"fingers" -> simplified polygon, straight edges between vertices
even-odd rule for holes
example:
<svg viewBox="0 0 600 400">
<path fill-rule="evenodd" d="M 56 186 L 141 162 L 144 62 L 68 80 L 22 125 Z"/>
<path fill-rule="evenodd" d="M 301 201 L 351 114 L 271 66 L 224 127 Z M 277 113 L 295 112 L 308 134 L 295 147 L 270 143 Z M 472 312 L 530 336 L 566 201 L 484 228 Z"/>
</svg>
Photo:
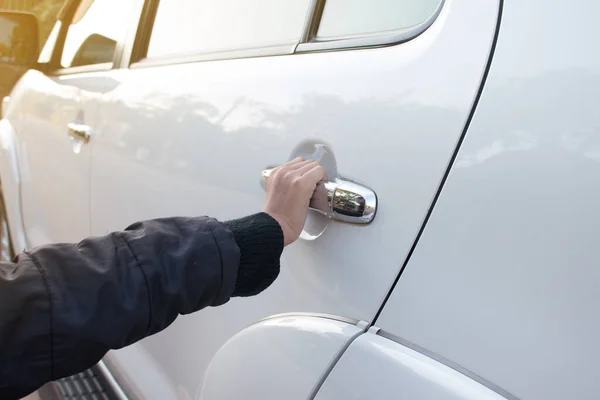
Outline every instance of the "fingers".
<svg viewBox="0 0 600 400">
<path fill-rule="evenodd" d="M 327 179 L 327 175 L 325 170 L 320 164 L 316 163 L 311 169 L 302 175 L 302 180 L 304 181 L 313 188 L 320 182 Z"/>
<path fill-rule="evenodd" d="M 300 157 L 299 157 L 275 169 L 272 174 L 276 173 L 281 178 L 286 177 L 300 179 L 308 185 L 314 187 L 319 181 L 327 179 L 326 173 L 323 167 L 316 161 L 308 159 L 307 161 Z"/>
<path fill-rule="evenodd" d="M 288 168 L 292 168 L 296 165 L 306 160 L 302 159 L 304 158 L 298 157 L 281 165 L 273 169 L 271 174 L 274 174 L 282 170 L 287 170 Z"/>
<path fill-rule="evenodd" d="M 276 173 L 276 174 L 280 175 L 284 175 L 290 172 L 292 172 L 301 167 L 311 162 L 311 160 L 304 160 L 303 158 L 299 157 L 293 160 L 286 163 L 276 168 L 272 171 L 272 175 Z"/>
<path fill-rule="evenodd" d="M 295 176 L 300 177 L 314 168 L 314 167 L 319 165 L 319 163 L 315 161 L 311 160 L 306 160 L 308 161 L 307 163 L 303 163 L 297 164 L 299 166 L 293 173 Z"/>
<path fill-rule="evenodd" d="M 314 163 L 316 163 L 312 160 L 303 160 L 303 161 L 296 163 L 288 168 L 286 171 L 291 174 L 295 176 L 300 176 L 303 174 L 299 172 L 302 171 L 308 166 Z"/>
<path fill-rule="evenodd" d="M 289 169 L 293 168 L 299 164 L 304 163 L 307 161 L 311 161 L 309 160 L 305 160 L 305 159 L 301 157 L 298 157 L 282 165 L 282 167 L 286 167 L 286 169 L 291 168 Z"/>
</svg>

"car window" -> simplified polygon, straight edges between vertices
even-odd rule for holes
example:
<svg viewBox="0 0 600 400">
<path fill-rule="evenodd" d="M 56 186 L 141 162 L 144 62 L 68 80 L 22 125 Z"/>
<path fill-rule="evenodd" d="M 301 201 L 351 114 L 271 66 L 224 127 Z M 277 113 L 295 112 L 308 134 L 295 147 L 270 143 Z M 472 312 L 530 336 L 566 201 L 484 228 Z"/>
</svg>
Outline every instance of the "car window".
<svg viewBox="0 0 600 400">
<path fill-rule="evenodd" d="M 69 27 L 62 55 L 61 64 L 63 68 L 73 67 L 113 62 L 117 44 L 124 36 L 129 22 L 128 13 L 124 12 L 124 6 L 131 5 L 131 0 L 82 0 Z"/>
<path fill-rule="evenodd" d="M 435 12 L 443 0 L 326 0 L 318 31 L 317 38 L 352 36 L 364 35 L 409 28 L 427 21 Z"/>
<path fill-rule="evenodd" d="M 298 42 L 307 16 L 310 0 L 182 0 L 164 0 L 159 3 L 147 53 L 149 58 L 183 54 L 246 49 Z"/>
</svg>

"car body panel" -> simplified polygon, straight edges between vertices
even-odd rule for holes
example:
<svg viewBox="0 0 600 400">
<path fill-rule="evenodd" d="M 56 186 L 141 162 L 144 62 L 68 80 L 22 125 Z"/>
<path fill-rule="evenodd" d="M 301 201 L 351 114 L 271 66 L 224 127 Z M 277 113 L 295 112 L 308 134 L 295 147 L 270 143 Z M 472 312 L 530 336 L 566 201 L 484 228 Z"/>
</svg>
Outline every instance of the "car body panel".
<svg viewBox="0 0 600 400">
<path fill-rule="evenodd" d="M 355 339 L 335 366 L 318 392 L 315 400 L 354 399 L 383 399 L 438 400 L 506 400 L 506 398 L 477 381 L 419 352 L 376 334 L 378 328 L 372 328 L 369 332 Z"/>
<path fill-rule="evenodd" d="M 359 226 L 330 221 L 319 215 L 309 215 L 308 230 L 303 239 L 288 248 L 283 256 L 281 275 L 273 286 L 256 298 L 230 301 L 227 305 L 178 319 L 171 328 L 140 343 L 140 358 L 151 357 L 167 371 L 173 386 L 194 394 L 210 360 L 226 340 L 252 322 L 273 314 L 296 311 L 320 312 L 368 320 L 376 314 L 418 232 L 469 115 L 487 63 L 496 26 L 499 5 L 497 1 L 449 0 L 432 26 L 417 38 L 397 46 L 370 49 L 203 62 L 144 67 L 143 62 L 127 70 L 116 70 L 96 75 L 112 82 L 101 100 L 92 146 L 91 190 L 92 234 L 102 234 L 141 219 L 164 216 L 208 214 L 224 220 L 259 211 L 265 198 L 259 180 L 262 168 L 280 163 L 316 144 L 328 145 L 327 157 L 341 175 L 373 187 L 381 202 L 373 224 Z M 118 364 L 119 352 L 114 352 L 110 359 Z"/>
<path fill-rule="evenodd" d="M 27 247 L 24 228 L 22 222 L 20 195 L 20 174 L 18 162 L 18 142 L 15 131 L 15 126 L 18 126 L 19 118 L 14 112 L 12 119 L 0 119 L 0 186 L 7 217 L 10 228 L 11 244 L 13 249 L 24 249 Z M 8 111 L 10 100 L 6 97 L 3 102 L 3 110 Z"/>
<path fill-rule="evenodd" d="M 331 366 L 354 338 L 363 333 L 363 329 L 354 324 L 326 318 L 302 315 L 284 315 L 262 321 L 243 330 L 234 336 L 217 352 L 207 369 L 200 392 L 196 398 L 200 400 L 225 399 L 295 399 L 302 400 L 310 398 Z"/>
<path fill-rule="evenodd" d="M 20 90 L 23 94 L 15 107 L 21 108 L 22 118 L 17 132 L 19 155 L 19 169 L 21 177 L 21 209 L 25 231 L 29 246 L 36 246 L 53 242 L 69 242 L 78 241 L 89 235 L 90 149 L 85 146 L 80 146 L 69 137 L 67 124 L 80 120 L 91 125 L 98 103 L 94 102 L 93 78 L 81 74 L 56 77 L 50 77 L 32 69 L 21 80 Z"/>
<path fill-rule="evenodd" d="M 600 224 L 600 112 L 600 53 L 594 50 L 600 29 L 595 20 L 600 8 L 599 4 L 582 1 L 548 3 L 541 1 L 506 2 L 497 47 L 482 97 L 456 161 L 415 251 L 377 322 L 381 328 L 445 358 L 499 386 L 521 399 L 596 399 L 600 377 L 597 361 L 600 356 L 600 312 L 598 228 Z"/>
</svg>

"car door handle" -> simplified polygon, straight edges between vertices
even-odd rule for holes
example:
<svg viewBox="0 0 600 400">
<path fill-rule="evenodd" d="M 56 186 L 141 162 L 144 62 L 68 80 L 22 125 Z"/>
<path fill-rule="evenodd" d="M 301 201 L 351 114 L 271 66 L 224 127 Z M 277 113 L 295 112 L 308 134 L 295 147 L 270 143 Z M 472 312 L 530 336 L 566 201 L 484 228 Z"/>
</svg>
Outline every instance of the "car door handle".
<svg viewBox="0 0 600 400">
<path fill-rule="evenodd" d="M 68 131 L 68 135 L 73 138 L 83 141 L 84 143 L 88 143 L 91 137 L 92 130 L 88 125 L 72 122 L 67 124 Z"/>
<path fill-rule="evenodd" d="M 369 188 L 354 182 L 340 178 L 337 178 L 333 180 L 320 183 L 317 188 L 310 202 L 310 208 L 333 219 L 348 223 L 357 224 L 368 224 L 373 221 L 377 208 L 377 197 L 374 191 Z M 261 184 L 266 191 L 266 184 L 273 169 L 267 169 L 262 171 L 261 176 Z"/>
</svg>

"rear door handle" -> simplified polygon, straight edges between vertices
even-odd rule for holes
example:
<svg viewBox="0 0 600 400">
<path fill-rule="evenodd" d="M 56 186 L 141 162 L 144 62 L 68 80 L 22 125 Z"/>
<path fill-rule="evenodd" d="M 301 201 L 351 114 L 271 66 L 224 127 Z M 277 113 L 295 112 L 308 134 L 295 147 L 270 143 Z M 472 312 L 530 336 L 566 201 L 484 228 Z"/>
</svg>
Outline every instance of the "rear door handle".
<svg viewBox="0 0 600 400">
<path fill-rule="evenodd" d="M 333 219 L 348 223 L 357 224 L 368 224 L 373 221 L 377 208 L 377 197 L 374 191 L 362 185 L 340 178 L 333 179 L 335 180 L 320 183 L 316 190 L 310 203 L 310 208 L 323 214 Z M 266 191 L 266 184 L 273 169 L 267 169 L 261 172 L 261 184 Z"/>
<path fill-rule="evenodd" d="M 73 138 L 83 141 L 84 143 L 88 143 L 91 137 L 92 130 L 88 125 L 72 122 L 67 124 L 68 131 L 68 135 Z"/>
</svg>

